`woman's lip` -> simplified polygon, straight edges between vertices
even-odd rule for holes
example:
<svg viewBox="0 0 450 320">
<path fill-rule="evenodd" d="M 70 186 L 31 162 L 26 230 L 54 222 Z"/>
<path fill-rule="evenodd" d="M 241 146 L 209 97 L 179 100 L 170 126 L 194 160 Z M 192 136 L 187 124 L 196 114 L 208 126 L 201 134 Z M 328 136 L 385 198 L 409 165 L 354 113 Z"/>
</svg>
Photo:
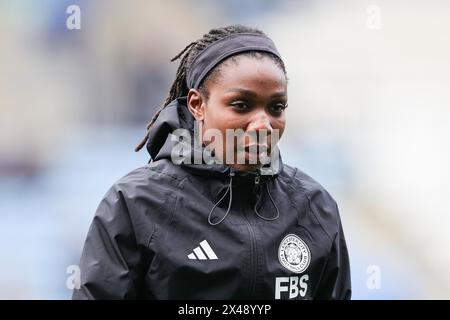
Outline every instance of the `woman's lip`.
<svg viewBox="0 0 450 320">
<path fill-rule="evenodd" d="M 259 150 L 263 149 L 264 150 L 269 149 L 268 145 L 248 145 L 250 146 L 245 146 L 244 148 L 245 150 L 249 150 L 251 148 L 257 148 Z"/>
<path fill-rule="evenodd" d="M 244 150 L 245 154 L 249 155 L 251 154 L 259 157 L 260 156 L 265 155 L 263 154 L 269 155 L 271 152 L 270 148 L 266 145 L 254 145 L 252 146 L 248 146 L 244 148 Z"/>
</svg>

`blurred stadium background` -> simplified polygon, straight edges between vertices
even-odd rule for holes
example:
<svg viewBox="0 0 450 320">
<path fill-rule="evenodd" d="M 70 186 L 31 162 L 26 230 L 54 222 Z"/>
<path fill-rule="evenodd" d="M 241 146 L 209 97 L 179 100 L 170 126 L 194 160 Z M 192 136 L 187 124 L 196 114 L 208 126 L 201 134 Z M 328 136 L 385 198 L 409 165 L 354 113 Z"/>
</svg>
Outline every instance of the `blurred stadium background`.
<svg viewBox="0 0 450 320">
<path fill-rule="evenodd" d="M 315 178 L 327 188 L 339 204 L 351 259 L 354 299 L 450 299 L 450 64 L 450 2 L 443 0 L 420 1 L 394 0 L 213 1 L 197 0 L 151 1 L 0 0 L 0 299 L 68 299 L 72 292 L 67 288 L 68 266 L 77 264 L 87 230 L 99 201 L 114 181 L 149 160 L 146 152 L 134 153 L 133 149 L 144 133 L 144 126 L 162 102 L 174 77 L 177 64 L 168 61 L 189 43 L 214 27 L 237 23 L 259 27 L 273 38 L 286 62 L 289 79 L 288 127 L 280 146 L 285 162 L 298 167 Z M 81 8 L 81 30 L 68 30 L 66 8 L 74 4 Z"/>
</svg>

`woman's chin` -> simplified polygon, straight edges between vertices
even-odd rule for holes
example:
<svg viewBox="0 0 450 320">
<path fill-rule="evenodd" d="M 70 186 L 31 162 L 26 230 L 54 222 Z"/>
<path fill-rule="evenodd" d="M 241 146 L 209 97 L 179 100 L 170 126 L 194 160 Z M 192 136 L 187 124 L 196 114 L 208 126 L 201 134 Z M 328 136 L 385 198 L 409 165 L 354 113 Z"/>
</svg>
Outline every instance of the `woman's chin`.
<svg viewBox="0 0 450 320">
<path fill-rule="evenodd" d="M 241 171 L 255 171 L 262 166 L 258 164 L 229 164 L 228 166 L 236 170 Z"/>
<path fill-rule="evenodd" d="M 261 162 L 259 161 L 259 157 L 255 155 L 250 155 L 250 153 L 246 151 L 245 151 L 242 157 L 240 158 L 238 157 L 236 162 L 228 165 L 229 166 L 237 170 L 244 171 L 255 171 L 262 166 Z"/>
</svg>

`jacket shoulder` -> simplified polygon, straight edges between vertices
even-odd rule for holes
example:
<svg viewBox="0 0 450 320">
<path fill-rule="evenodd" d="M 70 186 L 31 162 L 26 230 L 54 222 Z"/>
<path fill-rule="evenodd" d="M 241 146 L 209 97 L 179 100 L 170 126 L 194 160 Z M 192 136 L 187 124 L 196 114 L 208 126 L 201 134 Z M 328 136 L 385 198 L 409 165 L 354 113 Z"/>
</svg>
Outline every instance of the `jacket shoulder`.
<svg viewBox="0 0 450 320">
<path fill-rule="evenodd" d="M 114 221 L 120 218 L 125 218 L 129 220 L 137 239 L 141 239 L 141 241 L 146 241 L 150 232 L 150 235 L 159 223 L 167 222 L 171 218 L 177 198 L 177 189 L 180 182 L 179 178 L 167 174 L 149 164 L 135 169 L 134 169 L 116 181 L 107 192 L 102 201 L 105 205 L 101 206 L 102 209 L 96 211 L 96 215 L 105 217 L 108 220 Z"/>
<path fill-rule="evenodd" d="M 124 203 L 129 215 L 133 219 L 140 219 L 151 212 L 163 212 L 170 209 L 176 199 L 177 189 L 183 178 L 171 175 L 156 167 L 151 164 L 147 164 L 131 171 L 116 181 L 111 187 L 107 193 L 106 198 L 113 196 L 121 198 Z"/>
<path fill-rule="evenodd" d="M 330 239 L 333 240 L 339 230 L 340 220 L 340 216 L 337 203 L 331 195 L 320 183 L 300 169 L 287 165 L 285 165 L 284 171 L 286 175 L 292 179 L 292 187 L 295 193 L 300 193 L 305 198 L 308 203 L 308 207 L 309 211 L 316 219 Z"/>
<path fill-rule="evenodd" d="M 150 162 L 149 164 L 142 166 L 131 171 L 119 179 L 113 184 L 112 188 L 123 193 L 130 195 L 130 191 L 133 194 L 133 190 L 140 189 L 142 190 L 149 189 L 154 192 L 163 191 L 167 189 L 172 189 L 181 183 L 183 177 L 167 170 L 162 166 Z"/>
</svg>

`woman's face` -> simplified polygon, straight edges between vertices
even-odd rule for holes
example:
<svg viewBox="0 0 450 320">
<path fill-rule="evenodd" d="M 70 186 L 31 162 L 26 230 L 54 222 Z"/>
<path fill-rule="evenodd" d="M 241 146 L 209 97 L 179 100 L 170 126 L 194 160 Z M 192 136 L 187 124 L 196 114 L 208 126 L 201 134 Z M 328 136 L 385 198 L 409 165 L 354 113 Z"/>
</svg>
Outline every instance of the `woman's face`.
<svg viewBox="0 0 450 320">
<path fill-rule="evenodd" d="M 261 166 L 262 153 L 270 155 L 273 150 L 272 139 L 276 129 L 280 139 L 285 129 L 285 107 L 287 103 L 287 79 L 281 67 L 268 57 L 256 58 L 243 55 L 235 57 L 236 63 L 226 63 L 220 67 L 219 75 L 206 83 L 208 93 L 208 99 L 196 89 L 191 89 L 188 94 L 188 106 L 197 121 L 202 121 L 202 128 L 203 142 L 207 145 L 214 145 L 216 157 L 221 159 L 224 163 L 236 169 L 245 171 L 254 170 Z M 211 137 L 211 129 L 216 129 L 221 132 L 222 140 L 220 144 Z M 231 129 L 235 132 L 243 132 L 243 135 L 236 134 L 232 139 L 227 138 L 227 130 Z"/>
</svg>

